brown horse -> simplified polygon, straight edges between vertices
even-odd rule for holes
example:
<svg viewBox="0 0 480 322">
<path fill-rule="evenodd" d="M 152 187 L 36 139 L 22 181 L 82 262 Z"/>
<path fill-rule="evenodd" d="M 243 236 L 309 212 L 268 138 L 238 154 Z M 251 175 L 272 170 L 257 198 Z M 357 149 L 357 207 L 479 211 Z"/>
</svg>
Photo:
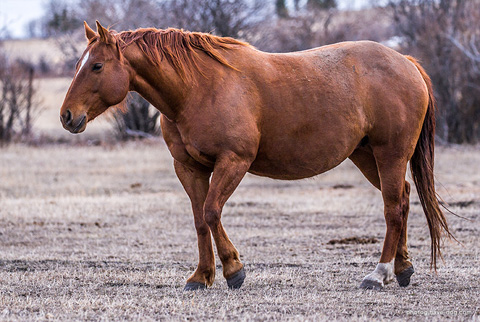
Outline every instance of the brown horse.
<svg viewBox="0 0 480 322">
<path fill-rule="evenodd" d="M 187 281 L 186 290 L 205 288 L 212 285 L 215 275 L 215 261 L 211 237 L 213 236 L 229 288 L 239 288 L 244 281 L 245 273 L 238 252 L 228 237 L 221 223 L 222 208 L 247 172 L 278 179 L 294 180 L 314 176 L 333 168 L 349 157 L 372 184 L 382 192 L 386 231 L 382 254 L 375 270 L 364 278 L 361 288 L 381 288 L 393 279 L 394 273 L 401 286 L 407 286 L 414 271 L 407 250 L 407 225 L 410 185 L 404 180 L 408 161 L 430 229 L 432 262 L 435 268 L 442 232 L 450 236 L 446 220 L 439 207 L 435 192 L 433 170 L 434 152 L 435 106 L 430 78 L 416 60 L 374 42 L 365 41 L 340 43 L 306 51 L 282 54 L 264 53 L 238 40 L 174 29 L 142 29 L 117 33 L 107 30 L 97 22 L 97 33 L 84 24 L 88 45 L 77 65 L 77 70 L 60 112 L 63 127 L 73 133 L 85 131 L 87 123 L 112 106 L 122 102 L 130 90 L 138 92 L 162 113 L 161 124 L 164 138 L 173 157 L 176 173 L 191 201 L 198 240 L 199 262 L 196 270 Z"/>
</svg>

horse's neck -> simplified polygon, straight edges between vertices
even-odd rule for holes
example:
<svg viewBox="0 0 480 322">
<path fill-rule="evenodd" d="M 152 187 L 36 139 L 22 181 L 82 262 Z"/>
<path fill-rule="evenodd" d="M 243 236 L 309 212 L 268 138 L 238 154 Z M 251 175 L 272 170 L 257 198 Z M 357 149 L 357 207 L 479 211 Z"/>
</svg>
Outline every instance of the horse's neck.
<svg viewBox="0 0 480 322">
<path fill-rule="evenodd" d="M 163 114 L 171 120 L 175 120 L 177 115 L 180 111 L 189 93 L 190 84 L 181 79 L 177 72 L 172 68 L 168 62 L 163 62 L 161 66 L 155 66 L 150 60 L 145 57 L 141 58 L 136 54 L 130 64 L 132 67 L 134 75 L 131 90 L 136 91 L 148 101 Z"/>
</svg>

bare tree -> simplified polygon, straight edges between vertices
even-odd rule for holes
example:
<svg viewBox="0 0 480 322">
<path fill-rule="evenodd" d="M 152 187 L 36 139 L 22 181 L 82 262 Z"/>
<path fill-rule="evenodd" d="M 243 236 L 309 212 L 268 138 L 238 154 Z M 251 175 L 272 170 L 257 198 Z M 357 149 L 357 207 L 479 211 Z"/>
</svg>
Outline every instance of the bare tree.
<svg viewBox="0 0 480 322">
<path fill-rule="evenodd" d="M 195 1 L 183 0 L 161 1 L 162 12 L 166 14 L 164 23 L 168 26 L 206 32 L 211 32 L 219 36 L 244 37 L 246 32 L 254 25 L 265 19 L 265 14 L 263 11 L 267 6 L 264 1 L 256 0 L 199 0 Z"/>
<path fill-rule="evenodd" d="M 36 98 L 36 93 L 33 85 L 34 69 L 32 65 L 27 63 L 18 61 L 10 62 L 5 54 L 0 53 L 0 144 L 4 144 L 10 142 L 15 139 L 24 139 L 30 137 L 33 120 L 39 109 L 38 101 Z"/>
<path fill-rule="evenodd" d="M 335 8 L 337 5 L 336 0 L 307 0 L 307 7 L 310 9 L 326 9 Z"/>
<path fill-rule="evenodd" d="M 420 58 L 431 77 L 436 90 L 435 95 L 438 102 L 437 121 L 437 132 L 442 139 L 457 143 L 469 142 L 474 143 L 480 139 L 480 78 L 478 56 L 478 39 L 480 39 L 480 2 L 476 0 L 402 0 L 390 2 L 397 31 L 403 38 L 403 50 L 408 53 Z"/>
<path fill-rule="evenodd" d="M 284 0 L 276 0 L 276 4 L 275 5 L 276 9 L 276 13 L 278 17 L 283 18 L 288 18 L 289 15 L 287 6 L 286 5 L 286 1 Z"/>
<path fill-rule="evenodd" d="M 99 20 L 104 24 L 114 29 L 119 30 L 135 29 L 141 27 L 160 27 L 164 18 L 165 13 L 161 12 L 161 7 L 158 0 L 120 0 L 114 1 L 92 0 L 84 0 L 82 1 L 77 1 L 76 10 L 79 16 L 88 22 L 94 25 L 95 20 Z"/>
<path fill-rule="evenodd" d="M 73 7 L 70 2 L 65 1 L 61 0 L 49 0 L 49 2 L 45 4 L 45 13 L 41 21 L 42 36 L 46 37 L 61 34 L 69 33 L 76 29 L 81 22 L 81 21 L 77 16 Z"/>
<path fill-rule="evenodd" d="M 307 49 L 346 40 L 355 40 L 368 39 L 378 41 L 382 41 L 388 38 L 392 33 L 390 22 L 384 12 L 384 8 L 375 8 L 359 12 L 346 12 L 335 9 L 333 2 L 294 2 L 296 11 L 290 13 L 285 19 L 278 15 L 278 19 L 269 19 L 262 22 L 255 30 L 254 35 L 249 37 L 254 45 L 263 50 L 273 52 L 287 52 Z M 364 24 L 367 19 L 370 24 Z M 325 7 L 319 4 L 324 3 Z"/>
</svg>

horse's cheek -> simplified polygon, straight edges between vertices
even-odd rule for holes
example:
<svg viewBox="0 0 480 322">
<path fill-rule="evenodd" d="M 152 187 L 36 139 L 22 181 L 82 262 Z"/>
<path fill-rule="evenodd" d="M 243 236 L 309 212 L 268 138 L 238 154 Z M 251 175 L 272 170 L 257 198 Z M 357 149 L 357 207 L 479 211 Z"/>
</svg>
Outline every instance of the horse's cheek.
<svg viewBox="0 0 480 322">
<path fill-rule="evenodd" d="M 108 82 L 105 88 L 104 97 L 108 97 L 108 101 L 109 105 L 115 105 L 120 103 L 127 95 L 129 86 L 128 81 L 128 77 L 119 73 L 119 74 L 114 77 L 110 82 Z"/>
</svg>

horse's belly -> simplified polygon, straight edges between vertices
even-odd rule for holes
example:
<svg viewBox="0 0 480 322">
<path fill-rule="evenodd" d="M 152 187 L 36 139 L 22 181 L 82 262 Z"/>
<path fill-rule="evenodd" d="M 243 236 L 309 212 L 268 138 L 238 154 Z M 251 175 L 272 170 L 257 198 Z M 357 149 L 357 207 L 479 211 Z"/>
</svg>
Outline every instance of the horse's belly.
<svg viewBox="0 0 480 322">
<path fill-rule="evenodd" d="M 275 179 L 290 180 L 295 180 L 307 178 L 312 177 L 319 174 L 327 171 L 333 167 L 321 169 L 308 169 L 304 167 L 302 168 L 290 169 L 286 167 L 279 167 L 278 165 L 265 163 L 261 164 L 258 162 L 254 162 L 250 168 L 248 172 L 257 175 L 271 178 Z"/>
<path fill-rule="evenodd" d="M 340 101 L 341 104 L 335 106 L 319 102 L 310 103 L 306 102 L 300 102 L 293 108 L 293 112 L 285 107 L 283 113 L 265 113 L 265 119 L 270 120 L 270 123 L 264 122 L 261 132 L 261 138 L 256 158 L 250 168 L 250 172 L 259 175 L 279 179 L 300 179 L 314 176 L 334 168 L 350 156 L 366 134 L 366 122 L 359 104 L 353 107 L 347 102 Z M 353 98 L 350 102 L 354 102 Z"/>
<path fill-rule="evenodd" d="M 293 180 L 311 177 L 327 171 L 335 167 L 347 158 L 353 151 L 356 145 L 352 143 L 350 146 L 340 145 L 333 145 L 326 148 L 318 146 L 304 146 L 301 148 L 297 147 L 292 149 L 284 149 L 272 151 L 271 152 L 259 150 L 257 157 L 250 167 L 249 172 L 258 175 L 278 179 Z"/>
</svg>

